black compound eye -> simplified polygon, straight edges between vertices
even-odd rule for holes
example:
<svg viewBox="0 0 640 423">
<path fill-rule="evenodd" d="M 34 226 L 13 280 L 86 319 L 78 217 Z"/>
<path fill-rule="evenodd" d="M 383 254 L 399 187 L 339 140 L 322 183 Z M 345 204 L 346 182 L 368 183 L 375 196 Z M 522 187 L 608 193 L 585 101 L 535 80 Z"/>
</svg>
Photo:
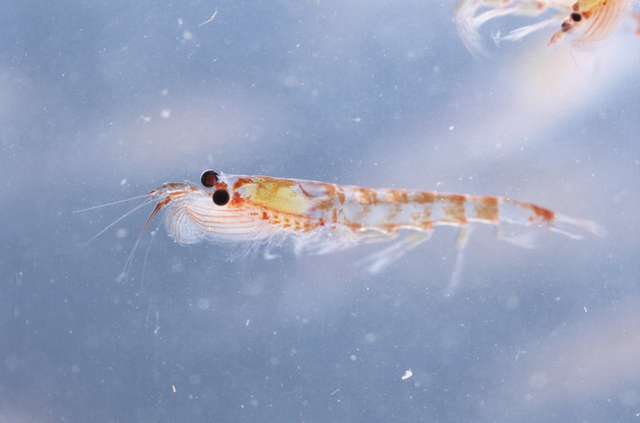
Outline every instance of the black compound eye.
<svg viewBox="0 0 640 423">
<path fill-rule="evenodd" d="M 206 170 L 201 176 L 201 182 L 204 187 L 210 188 L 214 186 L 218 181 L 218 176 L 220 175 L 216 172 L 212 170 Z"/>
<path fill-rule="evenodd" d="M 230 197 L 229 192 L 225 189 L 219 189 L 214 192 L 212 196 L 213 201 L 216 205 L 220 206 L 224 206 L 225 205 L 230 201 Z"/>
<path fill-rule="evenodd" d="M 581 14 L 576 12 L 575 12 L 570 15 L 571 19 L 575 22 L 580 22 L 582 18 Z"/>
</svg>

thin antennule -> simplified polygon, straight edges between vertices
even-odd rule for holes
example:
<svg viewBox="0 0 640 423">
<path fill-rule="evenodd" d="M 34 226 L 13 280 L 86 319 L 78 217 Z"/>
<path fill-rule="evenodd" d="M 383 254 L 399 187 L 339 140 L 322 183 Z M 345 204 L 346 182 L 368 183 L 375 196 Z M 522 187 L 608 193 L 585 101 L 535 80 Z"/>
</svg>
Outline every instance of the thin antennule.
<svg viewBox="0 0 640 423">
<path fill-rule="evenodd" d="M 72 213 L 79 213 L 97 209 L 105 207 L 119 204 L 142 198 L 148 197 L 154 193 L 152 190 L 151 192 L 141 195 L 136 196 L 126 199 L 95 206 L 83 209 L 72 211 Z M 145 203 L 142 204 L 146 204 L 146 201 Z M 147 202 L 149 201 L 148 199 Z"/>
<path fill-rule="evenodd" d="M 155 198 L 153 197 L 147 199 L 143 202 L 131 210 L 126 213 L 116 220 L 107 226 L 95 235 L 84 244 L 85 246 L 87 245 L 102 234 L 119 222 L 134 212 L 138 210 L 150 202 Z M 87 209 L 76 211 L 79 212 L 90 210 L 120 203 L 139 198 L 142 198 L 151 194 L 145 194 L 145 195 L 132 198 L 132 199 L 124 200 L 112 203 L 94 207 Z M 148 226 L 148 222 L 145 228 Z"/>
<path fill-rule="evenodd" d="M 139 236 L 130 253 L 126 263 L 121 274 L 118 278 L 118 280 L 127 277 L 132 264 L 132 260 L 137 249 L 144 234 L 148 228 L 150 224 L 158 213 L 160 211 L 171 201 L 171 197 L 167 197 L 161 201 L 159 201 L 147 220 Z M 127 214 L 131 213 L 136 210 L 153 200 L 156 196 L 152 196 Z M 127 215 L 125 215 L 117 220 L 120 220 Z"/>
</svg>

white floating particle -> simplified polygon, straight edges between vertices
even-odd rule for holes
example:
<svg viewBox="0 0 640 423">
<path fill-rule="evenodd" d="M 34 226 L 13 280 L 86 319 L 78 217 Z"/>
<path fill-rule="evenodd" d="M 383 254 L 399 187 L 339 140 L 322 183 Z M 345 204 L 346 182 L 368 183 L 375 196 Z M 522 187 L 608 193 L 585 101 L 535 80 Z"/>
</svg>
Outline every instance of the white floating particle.
<svg viewBox="0 0 640 423">
<path fill-rule="evenodd" d="M 210 306 L 210 301 L 206 299 L 200 298 L 202 299 L 198 299 L 197 303 L 197 307 L 202 310 L 205 310 L 209 308 Z"/>
<path fill-rule="evenodd" d="M 402 377 L 402 380 L 405 380 L 411 377 L 413 373 L 412 373 L 411 369 L 408 369 Z"/>
<path fill-rule="evenodd" d="M 295 87 L 297 84 L 298 86 L 298 80 L 296 76 L 294 75 L 289 75 L 284 78 L 284 85 L 287 87 Z"/>
</svg>

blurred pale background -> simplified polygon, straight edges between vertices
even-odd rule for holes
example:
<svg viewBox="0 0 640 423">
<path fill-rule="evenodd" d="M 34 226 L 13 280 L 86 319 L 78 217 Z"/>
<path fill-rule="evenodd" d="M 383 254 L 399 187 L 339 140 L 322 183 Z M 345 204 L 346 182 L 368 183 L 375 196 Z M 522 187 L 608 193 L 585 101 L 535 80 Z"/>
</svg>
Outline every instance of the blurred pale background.
<svg viewBox="0 0 640 423">
<path fill-rule="evenodd" d="M 412 1 L 200 1 L 94 2 L 72 0 L 60 2 L 10 1 L 0 4 L 0 195 L 0 248 L 0 422 L 337 421 L 636 421 L 640 408 L 640 102 L 640 40 L 626 23 L 595 51 L 545 48 L 553 29 L 492 50 L 492 58 L 476 60 L 465 50 L 452 21 L 454 2 Z M 466 250 L 460 286 L 453 296 L 444 296 L 455 258 L 455 229 L 441 228 L 430 241 L 372 277 L 352 263 L 375 249 L 297 258 L 285 250 L 277 260 L 227 261 L 228 253 L 213 245 L 178 246 L 161 230 L 143 238 L 127 281 L 116 281 L 150 210 L 138 211 L 86 246 L 85 242 L 136 204 L 132 203 L 72 215 L 75 210 L 143 194 L 167 181 L 197 180 L 208 167 L 228 173 L 258 174 L 378 187 L 398 187 L 504 196 L 537 203 L 564 214 L 596 221 L 608 230 L 608 237 L 575 241 L 553 233 L 539 232 L 534 250 L 518 249 L 496 239 L 491 228 L 475 227 Z"/>
</svg>

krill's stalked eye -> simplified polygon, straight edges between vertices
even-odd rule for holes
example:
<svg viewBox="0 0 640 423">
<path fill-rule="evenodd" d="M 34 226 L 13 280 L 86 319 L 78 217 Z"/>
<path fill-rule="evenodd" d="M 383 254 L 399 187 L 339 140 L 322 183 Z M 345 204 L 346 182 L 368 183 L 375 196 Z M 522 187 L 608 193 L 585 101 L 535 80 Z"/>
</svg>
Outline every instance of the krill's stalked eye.
<svg viewBox="0 0 640 423">
<path fill-rule="evenodd" d="M 582 18 L 581 14 L 576 12 L 575 12 L 570 15 L 571 19 L 575 22 L 580 22 Z"/>
<path fill-rule="evenodd" d="M 225 189 L 219 189 L 214 192 L 212 196 L 213 201 L 216 205 L 220 206 L 224 206 L 225 205 L 230 201 L 230 197 L 229 192 Z"/>
<path fill-rule="evenodd" d="M 212 170 L 206 170 L 201 176 L 201 182 L 204 187 L 210 188 L 214 186 L 218 181 L 218 173 Z"/>
</svg>

